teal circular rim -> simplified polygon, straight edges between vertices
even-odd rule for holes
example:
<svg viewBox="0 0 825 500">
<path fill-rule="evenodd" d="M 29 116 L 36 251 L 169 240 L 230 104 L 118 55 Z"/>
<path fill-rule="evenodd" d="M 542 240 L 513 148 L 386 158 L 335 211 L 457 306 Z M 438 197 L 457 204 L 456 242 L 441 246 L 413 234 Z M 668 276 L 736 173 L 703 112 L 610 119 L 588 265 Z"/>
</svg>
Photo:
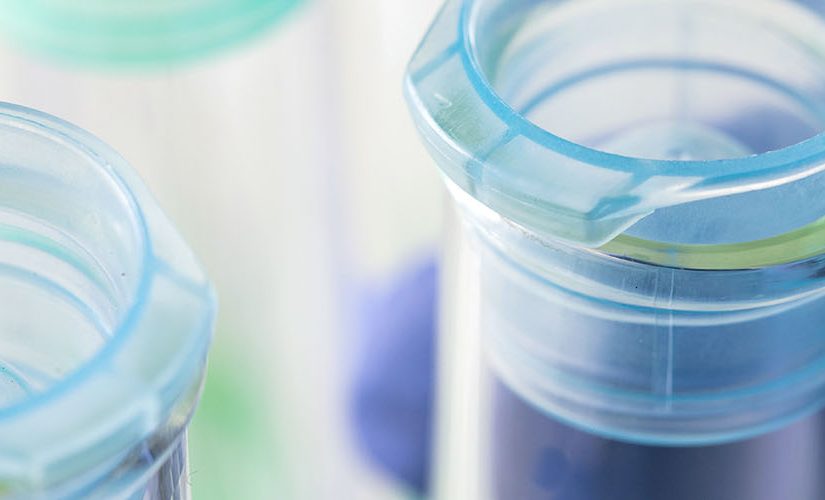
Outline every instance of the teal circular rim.
<svg viewBox="0 0 825 500">
<path fill-rule="evenodd" d="M 0 30 L 14 42 L 28 49 L 70 62 L 91 63 L 128 66 L 160 64 L 199 58 L 251 38 L 265 31 L 303 1 L 300 0 L 140 0 L 79 2 L 75 0 L 8 0 L 0 3 Z"/>
</svg>

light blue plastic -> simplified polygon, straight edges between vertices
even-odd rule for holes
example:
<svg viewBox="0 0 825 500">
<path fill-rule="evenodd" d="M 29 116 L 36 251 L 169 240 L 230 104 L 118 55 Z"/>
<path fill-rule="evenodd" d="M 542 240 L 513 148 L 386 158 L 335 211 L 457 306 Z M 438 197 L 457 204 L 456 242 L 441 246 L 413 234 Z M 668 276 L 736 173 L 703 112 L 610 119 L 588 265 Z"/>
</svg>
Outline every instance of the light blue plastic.
<svg viewBox="0 0 825 500">
<path fill-rule="evenodd" d="M 410 64 L 405 90 L 417 126 L 452 190 L 469 236 L 466 246 L 478 261 L 478 290 L 449 290 L 457 309 L 478 311 L 477 321 L 459 324 L 448 335 L 481 335 L 490 370 L 518 395 L 557 420 L 590 433 L 634 443 L 677 446 L 719 444 L 764 434 L 821 409 L 825 403 L 825 243 L 822 222 L 825 210 L 825 39 L 824 2 L 767 0 L 448 0 Z M 671 89 L 671 82 L 695 82 L 685 110 L 656 105 L 660 88 Z M 587 90 L 611 79 L 617 85 L 601 93 Z M 641 120 L 622 122 L 623 117 L 645 112 Z"/>
<path fill-rule="evenodd" d="M 598 11 L 606 5 L 600 1 L 534 0 L 483 1 L 448 0 L 410 65 L 405 88 L 415 120 L 434 158 L 452 181 L 491 208 L 532 230 L 574 243 L 597 248 L 654 211 L 686 203 L 775 188 L 822 172 L 825 168 L 825 136 L 819 134 L 756 156 L 723 138 L 714 140 L 728 153 L 716 158 L 685 160 L 621 155 L 621 148 L 596 147 L 563 138 L 534 123 L 529 117 L 541 103 L 572 86 L 601 74 L 647 68 L 717 71 L 752 80 L 787 96 L 788 100 L 803 106 L 820 122 L 825 113 L 819 88 L 793 88 L 782 84 L 784 67 L 772 69 L 759 63 L 757 50 L 753 60 L 725 62 L 723 53 L 718 60 L 706 61 L 699 56 L 673 59 L 657 53 L 657 45 L 634 39 L 646 52 L 593 68 L 577 68 L 570 62 L 568 75 L 550 75 L 541 89 L 526 88 L 523 76 L 539 66 L 552 68 L 556 58 L 561 59 L 572 43 L 597 46 L 599 38 L 592 33 L 611 29 L 632 31 L 633 17 L 626 11 L 620 19 Z M 725 0 L 712 8 L 723 16 L 748 18 L 752 24 L 767 23 L 800 48 L 800 57 L 817 58 L 825 50 L 818 32 L 823 26 L 819 18 L 794 2 L 741 2 Z M 556 39 L 541 39 L 542 31 L 508 49 L 511 34 L 538 18 L 563 26 L 573 14 L 584 19 Z M 693 2 L 639 0 L 615 4 L 630 9 L 659 9 L 666 15 L 701 15 Z M 507 57 L 507 72 L 503 74 L 494 66 Z M 602 17 L 585 19 L 590 10 Z M 553 30 L 552 24 L 539 27 L 545 31 Z M 575 113 L 559 119 L 576 120 Z M 604 59 L 616 56 L 605 49 Z M 666 34 L 665 22 L 659 30 Z"/>
<path fill-rule="evenodd" d="M 4 103 L 0 107 L 0 293 L 3 303 L 0 319 L 0 498 L 168 498 L 185 493 L 185 429 L 200 392 L 215 311 L 213 291 L 195 258 L 127 163 L 100 140 L 57 118 Z"/>
</svg>

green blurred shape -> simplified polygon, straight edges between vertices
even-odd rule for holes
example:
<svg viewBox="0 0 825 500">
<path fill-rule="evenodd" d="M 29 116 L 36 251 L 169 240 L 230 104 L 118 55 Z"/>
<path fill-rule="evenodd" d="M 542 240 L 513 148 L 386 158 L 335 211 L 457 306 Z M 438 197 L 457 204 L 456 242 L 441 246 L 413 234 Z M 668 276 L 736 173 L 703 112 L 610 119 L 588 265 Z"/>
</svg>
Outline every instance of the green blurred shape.
<svg viewBox="0 0 825 500">
<path fill-rule="evenodd" d="M 0 0 L 0 28 L 15 41 L 28 48 L 48 55 L 75 62 L 131 66 L 161 64 L 200 57 L 230 46 L 263 32 L 302 0 Z"/>
<path fill-rule="evenodd" d="M 189 445 L 190 479 L 193 497 L 198 500 L 223 500 L 233 498 L 253 499 L 262 498 L 291 498 L 284 466 L 276 413 L 272 399 L 261 393 L 262 387 L 253 380 L 259 377 L 244 360 L 242 356 L 233 356 L 230 349 L 214 349 L 210 355 L 207 379 L 201 401 L 189 429 Z"/>
</svg>

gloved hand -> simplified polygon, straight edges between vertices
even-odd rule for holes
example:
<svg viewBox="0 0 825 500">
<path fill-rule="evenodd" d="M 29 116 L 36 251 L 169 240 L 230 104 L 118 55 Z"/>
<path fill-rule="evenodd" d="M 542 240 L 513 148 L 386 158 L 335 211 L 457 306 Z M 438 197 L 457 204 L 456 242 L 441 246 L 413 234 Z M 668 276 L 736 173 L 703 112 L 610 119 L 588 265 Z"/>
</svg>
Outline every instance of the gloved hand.
<svg viewBox="0 0 825 500">
<path fill-rule="evenodd" d="M 435 258 L 428 258 L 399 276 L 385 289 L 370 294 L 364 301 L 360 316 L 361 356 L 352 395 L 352 423 L 361 447 L 374 463 L 407 487 L 420 494 L 425 494 L 428 483 L 434 380 L 434 344 L 437 274 Z"/>
</svg>

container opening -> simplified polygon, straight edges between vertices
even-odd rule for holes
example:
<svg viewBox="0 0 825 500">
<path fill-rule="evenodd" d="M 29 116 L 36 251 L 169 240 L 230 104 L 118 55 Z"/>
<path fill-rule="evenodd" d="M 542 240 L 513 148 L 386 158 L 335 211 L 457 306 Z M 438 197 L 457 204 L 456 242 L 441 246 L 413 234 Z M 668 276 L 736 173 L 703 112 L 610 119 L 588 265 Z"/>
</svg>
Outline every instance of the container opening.
<svg viewBox="0 0 825 500">
<path fill-rule="evenodd" d="M 0 410 L 8 408 L 48 389 L 91 359 L 112 336 L 134 302 L 141 278 L 144 248 L 140 219 L 125 188 L 111 171 L 94 155 L 51 130 L 21 121 L 3 120 L 0 124 L 0 320 Z"/>
<path fill-rule="evenodd" d="M 473 64 L 499 99 L 506 103 L 529 128 L 539 127 L 549 148 L 566 157 L 533 162 L 522 168 L 514 159 L 507 172 L 525 172 L 537 184 L 548 178 L 548 186 L 519 186 L 520 192 L 559 206 L 562 216 L 572 207 L 576 216 L 569 227 L 538 221 L 559 234 L 612 247 L 610 253 L 655 263 L 705 268 L 766 266 L 808 258 L 823 252 L 825 213 L 825 176 L 821 168 L 825 127 L 825 2 L 812 0 L 523 0 L 511 2 L 473 0 L 464 29 Z M 746 262 L 731 262 L 746 250 L 757 250 L 757 256 Z M 577 171 L 566 165 L 597 166 L 576 179 Z M 595 236 L 574 233 L 582 219 Z M 702 256 L 687 263 L 680 258 L 687 254 Z M 638 217 L 622 227 L 623 215 Z M 575 191 L 562 189 L 568 183 Z"/>
<path fill-rule="evenodd" d="M 746 157 L 791 146 L 825 131 L 825 60 L 820 49 L 825 45 L 825 28 L 819 16 L 800 2 L 783 0 L 732 1 L 682 0 L 593 0 L 561 1 L 523 1 L 520 14 L 509 19 L 490 7 L 498 2 L 478 2 L 476 29 L 485 29 L 485 36 L 477 38 L 477 58 L 490 84 L 504 101 L 532 122 L 555 135 L 590 148 L 620 155 L 659 160 L 710 160 Z"/>
</svg>

